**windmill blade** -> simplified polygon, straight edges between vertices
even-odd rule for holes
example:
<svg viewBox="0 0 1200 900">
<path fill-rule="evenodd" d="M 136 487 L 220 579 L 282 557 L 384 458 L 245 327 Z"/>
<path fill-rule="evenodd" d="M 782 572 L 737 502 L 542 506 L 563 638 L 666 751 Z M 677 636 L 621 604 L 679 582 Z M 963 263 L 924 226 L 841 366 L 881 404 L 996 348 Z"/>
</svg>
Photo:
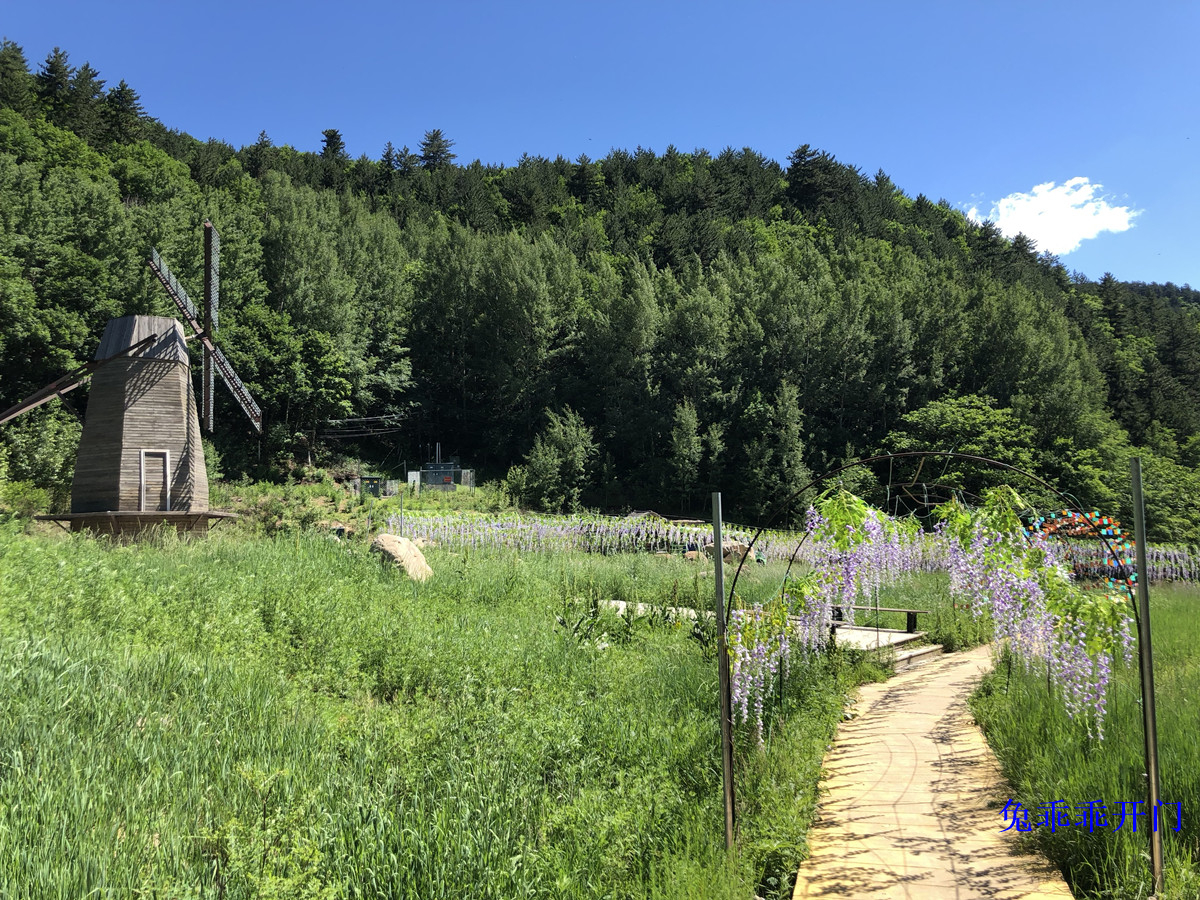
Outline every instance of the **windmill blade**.
<svg viewBox="0 0 1200 900">
<path fill-rule="evenodd" d="M 214 389 L 215 383 L 212 353 L 205 347 L 203 351 L 202 374 L 202 398 L 200 414 L 204 430 L 210 434 L 214 431 Z"/>
<path fill-rule="evenodd" d="M 257 432 L 262 433 L 262 417 L 261 410 L 222 352 L 211 341 L 207 336 L 203 336 L 202 340 L 207 351 L 211 354 L 214 366 L 233 395 L 254 426 Z"/>
<path fill-rule="evenodd" d="M 211 222 L 206 220 L 204 224 L 204 313 L 206 330 L 209 336 L 215 339 L 218 327 L 220 268 L 220 241 L 219 234 Z M 205 430 L 211 434 L 214 429 L 214 365 L 211 351 L 205 348 L 203 356 L 201 418 Z"/>
<path fill-rule="evenodd" d="M 151 269 L 176 305 L 184 319 L 189 323 L 197 335 L 202 334 L 203 329 L 199 321 L 198 311 L 182 286 L 171 272 L 159 254 L 156 248 L 151 248 L 151 257 L 148 263 Z"/>
<path fill-rule="evenodd" d="M 224 355 L 213 342 L 210 334 L 201 326 L 197 310 L 185 291 L 172 274 L 156 250 L 152 247 L 151 256 L 148 264 L 204 346 L 206 358 L 210 358 L 213 365 L 257 431 L 262 433 L 262 419 L 261 410 Z"/>
<path fill-rule="evenodd" d="M 98 369 L 108 363 L 127 356 L 132 356 L 151 346 L 157 339 L 157 334 L 151 334 L 140 341 L 108 357 L 90 362 L 56 380 L 0 414 L 0 425 L 20 415 L 63 395 L 78 386 Z"/>
<path fill-rule="evenodd" d="M 206 220 L 204 224 L 205 252 L 205 313 L 206 323 L 209 333 L 215 336 L 218 326 L 218 316 L 220 277 L 220 239 L 219 234 L 211 222 Z"/>
</svg>

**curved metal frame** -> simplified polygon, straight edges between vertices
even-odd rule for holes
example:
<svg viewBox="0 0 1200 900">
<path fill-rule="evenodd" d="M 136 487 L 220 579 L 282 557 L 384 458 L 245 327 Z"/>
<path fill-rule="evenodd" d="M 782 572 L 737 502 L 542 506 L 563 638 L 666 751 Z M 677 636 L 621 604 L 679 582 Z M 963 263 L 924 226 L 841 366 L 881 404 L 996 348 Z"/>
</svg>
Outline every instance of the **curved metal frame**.
<svg viewBox="0 0 1200 900">
<path fill-rule="evenodd" d="M 832 477 L 850 469 L 879 462 L 905 458 L 936 458 L 959 459 L 983 464 L 1014 473 L 1030 480 L 1049 491 L 1063 501 L 1066 507 L 1083 516 L 1088 522 L 1096 538 L 1102 542 L 1113 559 L 1119 559 L 1112 544 L 1087 517 L 1086 513 L 1074 498 L 1038 476 L 1020 468 L 988 457 L 951 451 L 904 451 L 867 457 L 839 466 L 824 473 L 792 493 L 779 505 L 780 509 L 775 512 L 754 533 L 732 579 L 725 605 L 726 624 L 732 609 L 737 582 L 745 562 L 759 537 L 779 516 L 793 500 Z M 794 563 L 809 534 L 805 533 L 798 543 L 788 563 L 788 572 Z M 1123 577 L 1128 581 L 1130 570 L 1129 566 L 1121 560 L 1119 567 Z M 1135 612 L 1137 617 L 1136 604 L 1132 604 Z"/>
</svg>

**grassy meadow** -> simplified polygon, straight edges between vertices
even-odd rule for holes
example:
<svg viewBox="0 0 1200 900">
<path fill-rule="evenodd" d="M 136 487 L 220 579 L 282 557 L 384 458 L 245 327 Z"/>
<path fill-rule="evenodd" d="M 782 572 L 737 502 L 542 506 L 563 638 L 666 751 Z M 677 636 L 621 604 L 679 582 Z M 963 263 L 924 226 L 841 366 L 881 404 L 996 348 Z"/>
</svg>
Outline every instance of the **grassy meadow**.
<svg viewBox="0 0 1200 900">
<path fill-rule="evenodd" d="M 1062 869 L 1078 898 L 1092 900 L 1134 900 L 1150 895 L 1149 845 L 1144 814 L 1135 836 L 1127 823 L 1119 831 L 1120 802 L 1146 799 L 1142 719 L 1137 660 L 1117 668 L 1110 686 L 1104 741 L 1088 737 L 1086 725 L 1068 720 L 1060 700 L 1049 693 L 1044 672 L 1025 672 L 1020 662 L 1004 655 L 972 699 L 972 708 L 1020 801 L 1028 808 L 1059 799 L 1073 805 L 1101 799 L 1108 807 L 1109 827 L 1089 831 L 1086 827 L 1034 828 L 1026 837 Z M 1175 808 L 1164 832 L 1165 900 L 1196 900 L 1200 893 L 1200 713 L 1200 589 L 1193 585 L 1158 585 L 1151 587 L 1151 612 L 1162 801 L 1183 803 L 1182 829 L 1175 833 Z M 997 809 L 997 828 L 1003 827 Z"/>
<path fill-rule="evenodd" d="M 882 671 L 861 657 L 835 653 L 794 668 L 763 749 L 743 733 L 738 750 L 739 850 L 731 857 L 723 850 L 715 656 L 712 631 L 655 615 L 625 620 L 603 611 L 602 599 L 683 606 L 712 590 L 693 563 L 644 555 L 601 557 L 429 551 L 435 578 L 418 587 L 370 554 L 365 544 L 298 529 L 270 536 L 233 530 L 184 544 L 170 536 L 129 547 L 84 538 L 26 534 L 12 522 L 0 531 L 0 898 L 719 897 L 786 896 L 815 803 L 818 768 L 851 686 Z M 763 591 L 776 572 L 752 571 L 742 579 L 748 592 Z"/>
<path fill-rule="evenodd" d="M 649 555 L 427 550 L 436 577 L 418 586 L 370 553 L 362 536 L 385 506 L 347 499 L 338 487 L 319 485 L 283 491 L 234 486 L 246 515 L 203 541 L 181 542 L 168 532 L 129 546 L 0 523 L 0 898 L 440 898 L 787 898 L 816 802 L 820 763 L 854 685 L 886 675 L 887 661 L 841 651 L 794 664 L 768 719 L 764 745 L 737 728 L 738 849 L 727 856 L 723 843 L 714 633 L 710 623 L 672 620 L 665 607 L 711 608 L 711 565 Z M 1069 721 L 1041 675 L 1004 656 L 971 703 L 1021 802 L 1118 802 L 1144 797 L 1136 663 L 1115 672 L 1105 741 Z M 1166 834 L 1169 900 L 1200 898 L 1200 711 L 1199 590 L 1157 585 L 1152 592 L 1164 800 L 1185 802 L 1184 829 Z M 1149 892 L 1144 833 L 1037 828 L 1028 838 L 1063 869 L 1080 899 L 1142 898 Z M 929 609 L 918 621 L 928 640 L 958 650 L 989 639 L 989 625 L 953 603 L 945 573 L 918 574 L 880 591 L 878 606 Z M 743 603 L 765 602 L 783 583 L 785 564 L 746 565 L 736 587 Z M 903 614 L 858 612 L 857 625 L 904 628 Z M 647 605 L 656 612 L 624 619 L 606 608 L 608 599 Z M 437 501 L 469 517 L 486 498 L 450 497 Z M 344 522 L 361 536 L 337 541 L 319 523 Z"/>
</svg>

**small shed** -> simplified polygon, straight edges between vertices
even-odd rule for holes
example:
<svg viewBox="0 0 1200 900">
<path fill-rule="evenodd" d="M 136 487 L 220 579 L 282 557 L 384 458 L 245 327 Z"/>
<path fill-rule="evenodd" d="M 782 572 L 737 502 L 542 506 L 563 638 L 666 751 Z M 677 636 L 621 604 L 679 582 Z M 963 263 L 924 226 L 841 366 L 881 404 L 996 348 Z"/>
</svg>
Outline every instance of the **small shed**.
<svg viewBox="0 0 1200 900">
<path fill-rule="evenodd" d="M 470 469 L 464 469 L 456 462 L 436 462 L 424 464 L 420 471 L 420 487 L 422 491 L 429 490 L 454 491 L 458 485 L 474 487 L 474 471 Z"/>
</svg>

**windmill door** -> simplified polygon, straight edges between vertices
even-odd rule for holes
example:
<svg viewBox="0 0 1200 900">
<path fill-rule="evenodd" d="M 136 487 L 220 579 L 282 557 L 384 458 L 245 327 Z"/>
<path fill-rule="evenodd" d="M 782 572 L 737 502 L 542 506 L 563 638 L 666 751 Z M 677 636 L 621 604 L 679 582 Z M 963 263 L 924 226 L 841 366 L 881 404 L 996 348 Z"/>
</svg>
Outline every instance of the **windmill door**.
<svg viewBox="0 0 1200 900">
<path fill-rule="evenodd" d="M 148 450 L 141 450 L 140 479 L 140 511 L 170 511 L 170 455 L 168 450 Z"/>
</svg>

